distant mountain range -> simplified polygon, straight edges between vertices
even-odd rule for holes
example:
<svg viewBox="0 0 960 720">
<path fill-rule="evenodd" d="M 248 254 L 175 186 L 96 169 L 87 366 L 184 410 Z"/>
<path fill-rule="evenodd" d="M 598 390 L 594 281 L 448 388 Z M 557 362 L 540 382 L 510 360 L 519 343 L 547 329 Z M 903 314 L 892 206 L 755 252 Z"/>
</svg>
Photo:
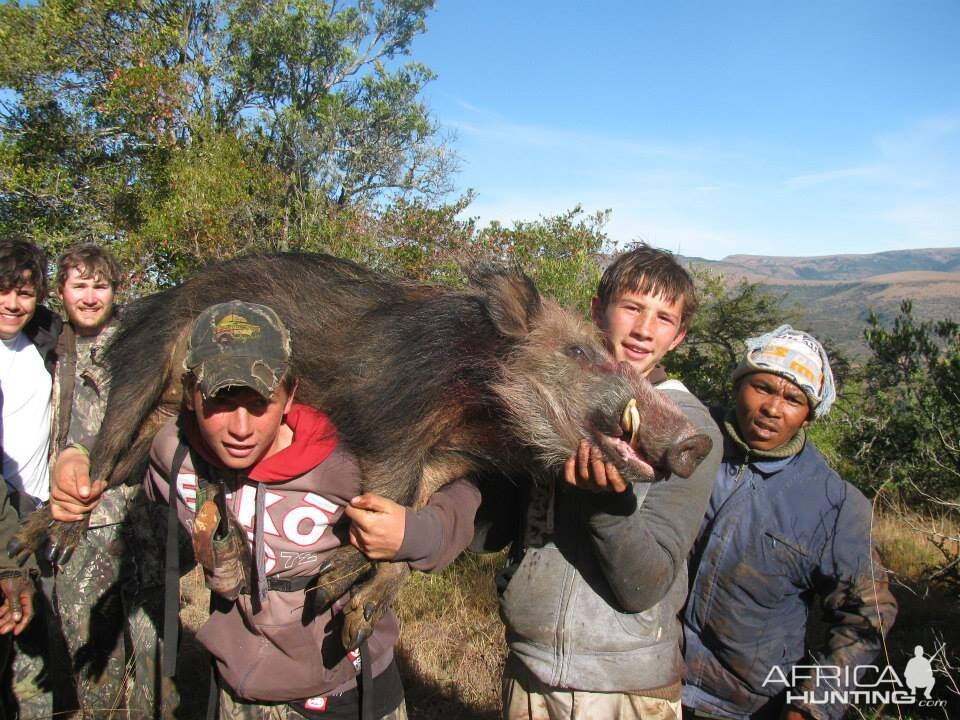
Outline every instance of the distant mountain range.
<svg viewBox="0 0 960 720">
<path fill-rule="evenodd" d="M 797 314 L 796 325 L 820 337 L 831 340 L 854 360 L 866 354 L 863 332 L 870 309 L 876 311 L 883 321 L 890 322 L 898 313 L 902 299 L 912 299 L 915 317 L 934 320 L 947 319 L 960 320 L 960 247 L 895 251 L 858 255 L 849 254 L 814 257 L 790 257 L 735 255 L 715 261 L 694 257 L 680 258 L 687 265 L 704 267 L 715 273 L 721 273 L 732 283 L 744 279 L 766 285 L 773 294 L 785 295 L 783 307 Z"/>
</svg>

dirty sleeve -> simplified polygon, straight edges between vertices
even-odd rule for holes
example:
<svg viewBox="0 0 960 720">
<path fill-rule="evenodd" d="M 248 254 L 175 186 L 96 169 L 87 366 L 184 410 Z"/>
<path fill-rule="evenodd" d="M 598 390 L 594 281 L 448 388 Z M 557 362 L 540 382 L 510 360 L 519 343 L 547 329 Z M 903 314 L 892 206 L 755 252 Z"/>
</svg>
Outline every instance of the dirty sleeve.
<svg viewBox="0 0 960 720">
<path fill-rule="evenodd" d="M 664 392 L 680 409 L 697 430 L 708 435 L 713 443 L 711 451 L 688 479 L 673 475 L 664 480 L 652 483 L 638 483 L 623 493 L 583 493 L 583 503 L 592 545 L 604 576 L 622 609 L 632 613 L 641 612 L 655 605 L 665 596 L 682 570 L 701 524 L 721 461 L 723 444 L 719 430 L 705 407 L 690 392 L 669 390 Z"/>
<path fill-rule="evenodd" d="M 445 485 L 432 495 L 425 507 L 419 510 L 406 508 L 404 538 L 395 560 L 406 560 L 413 569 L 429 572 L 441 570 L 452 562 L 469 544 L 473 536 L 475 515 L 480 503 L 480 492 L 474 484 L 464 479 L 459 479 Z"/>
<path fill-rule="evenodd" d="M 16 509 L 11 502 L 8 492 L 8 487 L 4 478 L 0 475 L 0 572 L 19 569 L 18 563 L 9 557 L 6 548 L 20 527 L 20 519 Z M 35 555 L 30 553 L 24 567 L 32 569 L 36 567 Z"/>
<path fill-rule="evenodd" d="M 817 595 L 821 598 L 826 637 L 822 652 L 814 654 L 814 663 L 833 668 L 855 668 L 870 664 L 881 650 L 883 639 L 893 625 L 897 611 L 897 603 L 889 589 L 888 575 L 872 545 L 870 525 L 871 506 L 868 500 L 855 491 L 849 491 L 843 503 L 835 527 L 834 535 L 821 555 L 814 576 Z M 815 678 L 807 679 L 793 692 L 799 696 L 809 692 L 811 697 L 821 697 L 829 691 L 852 691 L 857 689 L 853 674 L 840 673 L 840 680 L 827 679 L 823 673 L 819 687 Z M 843 716 L 846 708 L 842 703 L 806 704 L 795 702 L 791 704 L 817 720 L 835 720 Z M 849 685 L 842 683 L 844 678 L 849 679 Z"/>
</svg>

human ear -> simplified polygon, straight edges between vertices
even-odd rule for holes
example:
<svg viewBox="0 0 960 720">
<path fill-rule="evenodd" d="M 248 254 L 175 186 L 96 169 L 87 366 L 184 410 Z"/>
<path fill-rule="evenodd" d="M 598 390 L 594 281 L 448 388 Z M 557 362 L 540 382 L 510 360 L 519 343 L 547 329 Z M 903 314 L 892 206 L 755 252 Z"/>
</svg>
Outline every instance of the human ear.
<svg viewBox="0 0 960 720">
<path fill-rule="evenodd" d="M 285 416 L 290 411 L 294 402 L 295 394 L 298 387 L 298 380 L 294 380 L 289 392 L 284 408 L 283 413 Z"/>
</svg>

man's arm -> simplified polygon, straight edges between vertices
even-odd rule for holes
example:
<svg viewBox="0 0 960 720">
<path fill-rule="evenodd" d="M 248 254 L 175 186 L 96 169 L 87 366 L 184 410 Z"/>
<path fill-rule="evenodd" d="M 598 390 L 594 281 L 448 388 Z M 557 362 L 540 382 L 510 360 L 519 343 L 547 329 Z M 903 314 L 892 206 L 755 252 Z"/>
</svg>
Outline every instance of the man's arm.
<svg viewBox="0 0 960 720">
<path fill-rule="evenodd" d="M 850 668 L 871 663 L 881 650 L 883 639 L 893 625 L 897 612 L 897 603 L 889 589 L 887 573 L 872 545 L 870 531 L 871 504 L 861 495 L 847 486 L 850 492 L 843 504 L 835 526 L 835 535 L 827 545 L 816 571 L 816 591 L 822 600 L 824 620 L 827 625 L 825 649 L 816 658 L 819 665 Z M 792 703 L 809 716 L 821 720 L 835 720 L 842 717 L 846 708 L 840 703 L 810 706 Z M 820 696 L 827 690 L 855 690 L 841 683 L 838 687 L 818 687 L 812 678 L 799 687 L 797 692 L 814 691 Z"/>
<path fill-rule="evenodd" d="M 370 492 L 353 499 L 345 512 L 352 522 L 349 534 L 351 543 L 373 560 L 407 561 L 411 568 L 427 572 L 437 571 L 451 563 L 470 542 L 473 536 L 475 514 L 480 502 L 480 493 L 472 483 L 462 479 L 451 482 L 437 490 L 422 509 L 416 511 Z"/>
<path fill-rule="evenodd" d="M 666 392 L 699 432 L 706 433 L 713 442 L 712 450 L 688 479 L 672 475 L 663 481 L 639 484 L 624 492 L 592 492 L 578 491 L 585 510 L 593 548 L 606 578 L 621 607 L 628 612 L 640 612 L 653 606 L 666 595 L 687 558 L 703 519 L 722 456 L 722 437 L 706 408 L 689 393 L 678 391 Z"/>
</svg>

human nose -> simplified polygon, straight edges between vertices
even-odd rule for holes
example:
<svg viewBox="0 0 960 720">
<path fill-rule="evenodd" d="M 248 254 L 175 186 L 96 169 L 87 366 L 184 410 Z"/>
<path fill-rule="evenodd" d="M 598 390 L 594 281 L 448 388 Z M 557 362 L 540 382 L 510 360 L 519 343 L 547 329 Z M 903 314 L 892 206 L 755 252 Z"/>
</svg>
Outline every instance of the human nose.
<svg viewBox="0 0 960 720">
<path fill-rule="evenodd" d="M 10 313 L 18 313 L 22 311 L 23 307 L 23 303 L 19 293 L 16 289 L 15 289 L 3 294 L 2 302 L 0 302 L 4 310 Z"/>
<path fill-rule="evenodd" d="M 250 415 L 245 408 L 241 407 L 235 410 L 231 415 L 231 420 L 229 426 L 229 431 L 234 437 L 241 438 L 246 438 L 252 434 L 252 427 Z"/>
<path fill-rule="evenodd" d="M 641 312 L 635 318 L 632 330 L 632 334 L 637 337 L 646 338 L 652 337 L 653 333 L 653 323 L 655 318 L 651 313 Z"/>
<path fill-rule="evenodd" d="M 776 395 L 769 395 L 761 405 L 761 412 L 768 417 L 777 418 L 782 417 L 783 399 Z"/>
</svg>

